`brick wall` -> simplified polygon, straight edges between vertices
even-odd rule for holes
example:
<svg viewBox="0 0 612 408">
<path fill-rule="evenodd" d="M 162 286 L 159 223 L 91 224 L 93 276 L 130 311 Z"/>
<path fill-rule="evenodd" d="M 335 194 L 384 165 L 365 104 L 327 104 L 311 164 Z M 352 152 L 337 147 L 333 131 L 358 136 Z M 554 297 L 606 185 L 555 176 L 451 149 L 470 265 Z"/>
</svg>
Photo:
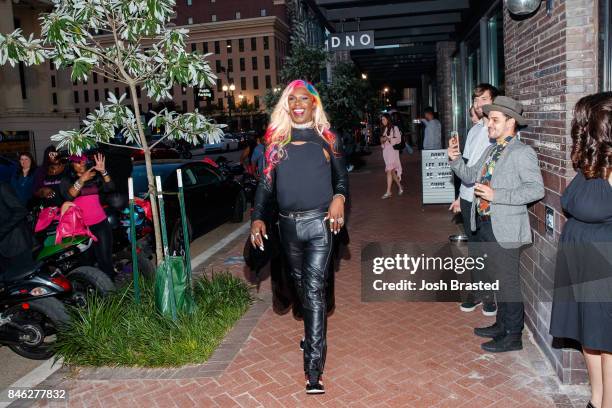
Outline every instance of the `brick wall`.
<svg viewBox="0 0 612 408">
<path fill-rule="evenodd" d="M 451 66 L 452 68 L 452 56 L 456 49 L 456 42 L 438 42 L 436 47 L 437 59 L 437 106 L 440 120 L 442 127 L 442 135 L 444 140 L 448 139 L 450 131 L 453 130 L 453 108 L 451 94 L 452 96 Z"/>
<path fill-rule="evenodd" d="M 534 245 L 524 252 L 521 261 L 521 270 L 526 311 L 526 323 L 534 333 L 535 339 L 552 363 L 563 383 L 584 384 L 588 379 L 583 359 L 580 353 L 553 339 L 548 333 L 550 321 L 552 292 L 554 277 L 554 264 L 558 239 L 565 221 L 560 204 L 561 194 L 574 175 L 570 160 L 571 140 L 570 135 L 572 112 L 575 103 L 580 97 L 597 91 L 597 17 L 596 2 L 589 0 L 555 0 L 551 16 L 547 15 L 544 2 L 535 15 L 528 18 L 514 19 L 505 10 L 504 23 L 504 48 L 506 67 L 506 94 L 520 100 L 525 108 L 525 115 L 529 121 L 529 127 L 521 133 L 522 140 L 534 147 L 538 155 L 546 189 L 545 198 L 530 208 L 531 225 L 534 233 Z M 546 205 L 554 210 L 555 226 L 553 234 L 547 233 L 544 222 Z"/>
</svg>

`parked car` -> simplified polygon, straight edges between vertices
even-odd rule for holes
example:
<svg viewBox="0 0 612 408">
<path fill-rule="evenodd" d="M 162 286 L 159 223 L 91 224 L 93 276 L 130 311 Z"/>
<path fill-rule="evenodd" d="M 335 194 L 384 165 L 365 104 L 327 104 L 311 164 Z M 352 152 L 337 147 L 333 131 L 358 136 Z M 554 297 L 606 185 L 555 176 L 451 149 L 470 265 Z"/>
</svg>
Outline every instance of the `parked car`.
<svg viewBox="0 0 612 408">
<path fill-rule="evenodd" d="M 0 156 L 0 181 L 8 182 L 16 170 L 17 164 L 15 161 L 3 156 Z"/>
<path fill-rule="evenodd" d="M 224 135 L 228 138 L 235 140 L 238 144 L 237 148 L 239 149 L 243 149 L 247 144 L 248 137 L 247 133 L 243 132 L 239 132 L 241 133 L 228 134 Z"/>
<path fill-rule="evenodd" d="M 170 147 L 161 142 L 157 145 L 151 150 L 151 157 L 153 160 L 164 159 L 180 159 L 181 155 L 178 150 Z M 133 150 L 132 157 L 133 161 L 140 161 L 144 160 L 144 151 L 140 149 L 138 150 Z"/>
<path fill-rule="evenodd" d="M 178 191 L 176 173 L 177 168 L 182 170 L 187 220 L 192 239 L 197 234 L 206 232 L 227 221 L 242 222 L 246 208 L 246 199 L 242 186 L 231 177 L 225 175 L 217 168 L 209 164 L 199 161 L 173 160 L 164 160 L 153 163 L 153 173 L 162 178 L 162 188 L 164 192 L 170 194 L 164 194 L 165 210 L 170 249 L 179 251 L 182 247 L 183 237 L 180 219 L 180 210 L 176 193 Z M 143 198 L 148 193 L 145 164 L 142 162 L 135 162 L 133 167 L 134 193 Z"/>
<path fill-rule="evenodd" d="M 212 143 L 203 145 L 205 152 L 220 151 L 227 151 L 234 150 L 238 149 L 239 144 L 237 140 L 229 136 L 229 134 L 225 134 L 225 135 L 221 137 L 219 143 Z"/>
</svg>

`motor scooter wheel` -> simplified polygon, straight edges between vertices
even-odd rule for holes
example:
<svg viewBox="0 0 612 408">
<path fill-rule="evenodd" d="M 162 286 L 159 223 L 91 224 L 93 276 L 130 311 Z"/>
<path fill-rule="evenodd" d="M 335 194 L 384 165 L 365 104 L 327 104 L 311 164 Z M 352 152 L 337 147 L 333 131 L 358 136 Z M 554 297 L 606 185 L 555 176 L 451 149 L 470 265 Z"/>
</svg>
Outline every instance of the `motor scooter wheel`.
<svg viewBox="0 0 612 408">
<path fill-rule="evenodd" d="M 38 360 L 46 360 L 53 356 L 55 352 L 54 346 L 57 339 L 57 332 L 69 324 L 70 318 L 63 303 L 55 298 L 50 297 L 28 301 L 29 309 L 23 309 L 21 305 L 14 306 L 20 310 L 15 310 L 14 314 L 13 323 L 19 324 L 24 329 L 20 336 L 21 342 L 18 344 L 9 344 L 8 346 L 12 351 L 21 356 L 29 359 Z"/>
<path fill-rule="evenodd" d="M 115 291 L 116 287 L 112 281 L 104 272 L 97 268 L 89 266 L 80 266 L 66 273 L 66 277 L 71 283 L 73 290 L 71 298 L 72 303 L 79 307 L 83 307 L 87 306 L 87 300 L 92 296 L 104 297 Z"/>
</svg>

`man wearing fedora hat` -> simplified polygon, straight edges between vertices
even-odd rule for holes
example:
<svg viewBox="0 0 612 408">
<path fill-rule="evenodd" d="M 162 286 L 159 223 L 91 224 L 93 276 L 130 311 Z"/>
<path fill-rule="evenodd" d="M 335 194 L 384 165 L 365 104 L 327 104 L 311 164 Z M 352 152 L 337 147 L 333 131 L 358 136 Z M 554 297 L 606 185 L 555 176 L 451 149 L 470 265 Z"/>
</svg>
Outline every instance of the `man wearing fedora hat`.
<svg viewBox="0 0 612 408">
<path fill-rule="evenodd" d="M 524 324 L 524 309 L 520 287 L 519 264 L 520 247 L 532 242 L 527 205 L 544 197 L 544 185 L 536 154 L 533 149 L 516 138 L 517 128 L 528 124 L 522 115 L 523 109 L 520 103 L 509 97 L 499 96 L 490 104 L 483 107 L 484 114 L 488 116 L 488 126 L 489 138 L 495 141 L 473 166 L 467 166 L 462 159 L 458 144 L 452 138 L 448 150 L 451 169 L 466 183 L 475 183 L 474 199 L 471 210 L 471 228 L 475 233 L 480 256 L 485 257 L 486 270 L 493 281 L 500 284 L 496 293 L 498 308 L 495 325 L 474 329 L 475 335 L 493 339 L 481 345 L 485 351 L 500 352 L 523 349 L 521 337 Z"/>
</svg>

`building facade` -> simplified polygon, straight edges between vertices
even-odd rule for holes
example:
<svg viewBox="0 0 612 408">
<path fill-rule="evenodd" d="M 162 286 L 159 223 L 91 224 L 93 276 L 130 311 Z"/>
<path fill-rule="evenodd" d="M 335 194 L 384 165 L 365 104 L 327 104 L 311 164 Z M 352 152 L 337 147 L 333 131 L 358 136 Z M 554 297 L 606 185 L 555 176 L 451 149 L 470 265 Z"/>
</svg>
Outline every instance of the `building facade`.
<svg viewBox="0 0 612 408">
<path fill-rule="evenodd" d="M 11 157 L 22 151 L 30 151 L 40 163 L 44 149 L 50 144 L 50 137 L 61 130 L 79 128 L 79 121 L 73 105 L 71 84 L 68 70 L 57 71 L 51 62 L 36 66 L 28 67 L 22 64 L 12 67 L 8 63 L 0 68 L 0 154 Z M 49 2 L 41 1 L 15 2 L 11 0 L 0 0 L 0 32 L 9 33 L 20 27 L 27 37 L 31 32 L 36 36 L 41 35 L 38 19 L 40 13 L 49 9 Z"/>
<path fill-rule="evenodd" d="M 215 86 L 209 89 L 210 97 L 201 97 L 194 89 L 177 85 L 171 91 L 173 103 L 177 111 L 188 112 L 197 109 L 226 123 L 232 114 L 232 129 L 248 129 L 252 124 L 252 117 L 264 109 L 263 98 L 267 90 L 276 88 L 280 81 L 279 72 L 289 49 L 289 28 L 284 2 L 276 0 L 256 1 L 248 3 L 241 1 L 192 1 L 181 0 L 177 2 L 175 23 L 189 30 L 187 47 L 190 51 L 210 55 L 206 58 L 217 78 Z M 76 112 L 83 118 L 105 100 L 109 92 L 117 94 L 128 93 L 126 86 L 92 74 L 87 81 L 75 83 L 72 96 Z M 138 89 L 141 113 L 156 109 L 157 102 L 148 98 L 145 92 Z"/>
</svg>

